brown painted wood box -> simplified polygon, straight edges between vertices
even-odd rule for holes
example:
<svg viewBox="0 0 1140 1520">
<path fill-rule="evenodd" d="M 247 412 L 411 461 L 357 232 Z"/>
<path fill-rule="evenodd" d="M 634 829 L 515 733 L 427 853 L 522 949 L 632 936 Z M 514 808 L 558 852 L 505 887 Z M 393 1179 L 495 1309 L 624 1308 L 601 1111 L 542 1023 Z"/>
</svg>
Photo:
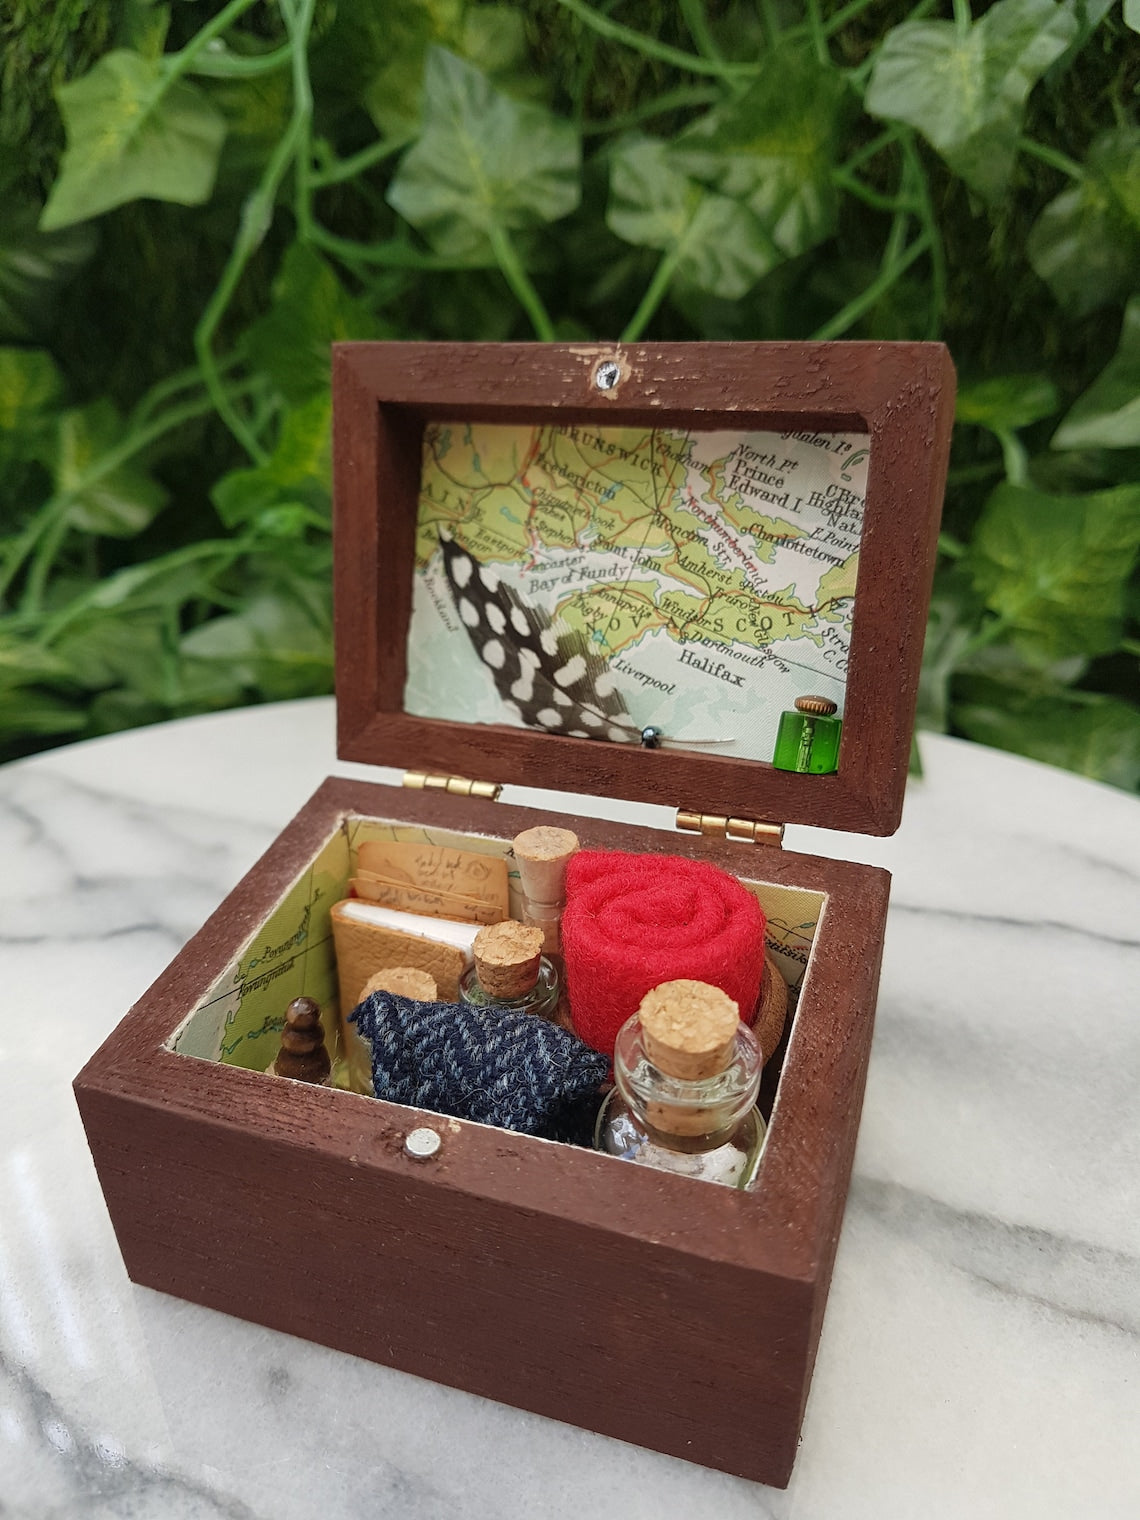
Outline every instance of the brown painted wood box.
<svg viewBox="0 0 1140 1520">
<path fill-rule="evenodd" d="M 328 780 L 88 1063 L 74 1084 L 94 1159 L 128 1271 L 134 1281 L 444 1383 L 752 1479 L 784 1486 L 792 1469 L 843 1212 L 867 1068 L 888 894 L 886 872 L 725 837 L 724 818 L 892 833 L 900 818 L 953 405 L 953 369 L 941 345 L 837 343 L 639 346 L 342 344 L 334 354 L 337 691 L 341 756 L 428 772 L 655 802 L 720 820 L 720 838 L 538 813 L 473 796 Z M 767 1075 L 769 1137 L 756 1190 L 745 1194 L 583 1150 L 266 1075 L 285 1003 L 303 989 L 334 986 L 327 908 L 344 891 L 355 841 L 367 835 L 440 838 L 496 853 L 537 820 L 573 827 L 586 846 L 700 856 L 752 883 L 781 932 L 777 948 L 799 1004 Z M 837 775 L 776 771 L 764 758 L 571 738 L 507 723 L 467 722 L 405 710 L 424 437 L 471 443 L 471 427 L 553 428 L 595 453 L 622 428 L 650 436 L 776 434 L 794 453 L 865 434 L 867 476 L 842 711 L 845 723 Z M 709 477 L 734 522 L 776 539 L 757 509 L 792 511 L 771 473 L 791 463 L 752 441 L 737 479 Z M 407 1131 L 427 1122 L 444 1136 L 435 1160 L 416 1163 L 402 1149 Z M 688 506 L 717 533 L 709 496 Z M 762 661 L 762 639 L 732 656 Z"/>
</svg>

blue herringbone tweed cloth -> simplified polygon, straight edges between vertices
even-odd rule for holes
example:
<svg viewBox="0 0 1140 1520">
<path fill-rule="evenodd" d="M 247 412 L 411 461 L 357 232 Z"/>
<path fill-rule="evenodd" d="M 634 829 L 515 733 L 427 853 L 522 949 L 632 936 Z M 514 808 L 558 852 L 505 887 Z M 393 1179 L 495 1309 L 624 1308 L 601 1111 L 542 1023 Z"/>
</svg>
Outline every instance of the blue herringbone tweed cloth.
<svg viewBox="0 0 1140 1520">
<path fill-rule="evenodd" d="M 609 1060 L 565 1030 L 534 1015 L 458 1004 L 422 1003 L 390 993 L 376 991 L 349 1015 L 372 1048 L 372 1072 L 376 1097 L 541 1137 L 586 1143 L 600 1099 L 598 1089 L 608 1076 Z"/>
</svg>

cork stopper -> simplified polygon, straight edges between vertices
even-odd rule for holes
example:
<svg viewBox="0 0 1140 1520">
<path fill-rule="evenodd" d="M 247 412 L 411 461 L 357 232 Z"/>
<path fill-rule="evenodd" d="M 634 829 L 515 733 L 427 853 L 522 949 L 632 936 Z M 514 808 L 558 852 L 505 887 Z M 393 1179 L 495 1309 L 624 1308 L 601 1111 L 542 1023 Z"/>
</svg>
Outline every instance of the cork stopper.
<svg viewBox="0 0 1140 1520">
<path fill-rule="evenodd" d="M 546 905 L 562 904 L 565 900 L 565 876 L 567 863 L 579 847 L 579 840 L 572 831 L 550 826 L 542 825 L 524 831 L 513 839 L 513 851 L 518 866 L 523 893 L 530 903 Z"/>
<path fill-rule="evenodd" d="M 808 715 L 819 716 L 831 716 L 837 712 L 837 703 L 827 698 L 816 695 L 804 695 L 795 699 L 794 706 L 800 712 Z"/>
<path fill-rule="evenodd" d="M 507 1000 L 521 997 L 533 988 L 539 975 L 544 935 L 540 928 L 524 925 L 511 919 L 480 929 L 474 941 L 473 950 L 478 980 L 484 991 L 494 999 Z"/>
<path fill-rule="evenodd" d="M 579 840 L 572 831 L 541 824 L 522 832 L 513 840 L 513 851 L 518 868 L 524 899 L 521 918 L 527 925 L 539 928 L 543 934 L 543 951 L 556 956 L 561 950 L 560 925 L 565 899 L 565 878 L 567 863 L 579 847 Z"/>
<path fill-rule="evenodd" d="M 418 968 L 407 966 L 395 966 L 376 973 L 363 986 L 358 1001 L 362 1001 L 374 992 L 381 991 L 424 1002 L 435 1002 L 439 996 L 436 980 L 428 973 Z"/>
<path fill-rule="evenodd" d="M 311 998 L 299 997 L 289 1004 L 285 1014 L 285 1023 L 278 1055 L 269 1069 L 273 1075 L 320 1085 L 328 1082 L 331 1070 L 331 1060 L 325 1045 L 325 1036 L 321 1022 L 319 1005 Z"/>
<path fill-rule="evenodd" d="M 683 1080 L 696 1081 L 715 1076 L 728 1066 L 732 1058 L 739 1021 L 738 1004 L 720 989 L 698 981 L 685 979 L 665 983 L 651 990 L 643 999 L 638 1011 L 645 1053 L 652 1065 L 665 1075 Z"/>
</svg>

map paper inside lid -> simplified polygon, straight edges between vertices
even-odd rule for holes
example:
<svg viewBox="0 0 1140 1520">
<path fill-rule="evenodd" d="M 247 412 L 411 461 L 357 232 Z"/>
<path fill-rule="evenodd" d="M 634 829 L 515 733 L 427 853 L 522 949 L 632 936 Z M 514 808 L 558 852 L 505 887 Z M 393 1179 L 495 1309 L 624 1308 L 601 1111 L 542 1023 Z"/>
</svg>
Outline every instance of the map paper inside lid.
<svg viewBox="0 0 1140 1520">
<path fill-rule="evenodd" d="M 900 808 L 952 402 L 952 371 L 940 345 L 682 345 L 610 350 L 532 345 L 342 345 L 337 357 L 338 690 L 343 754 L 398 762 L 489 779 L 657 800 L 693 810 L 888 832 Z M 352 501 L 362 453 L 343 416 L 363 385 L 380 423 L 368 455 L 378 497 L 376 629 L 352 634 L 377 642 L 376 698 L 346 714 L 341 606 L 344 534 L 365 543 Z"/>
<path fill-rule="evenodd" d="M 422 717 L 508 725 L 610 743 L 656 745 L 772 762 L 780 719 L 803 694 L 820 695 L 843 715 L 868 470 L 869 435 L 864 431 L 826 433 L 549 423 L 483 423 L 435 421 L 425 427 L 404 708 Z"/>
</svg>

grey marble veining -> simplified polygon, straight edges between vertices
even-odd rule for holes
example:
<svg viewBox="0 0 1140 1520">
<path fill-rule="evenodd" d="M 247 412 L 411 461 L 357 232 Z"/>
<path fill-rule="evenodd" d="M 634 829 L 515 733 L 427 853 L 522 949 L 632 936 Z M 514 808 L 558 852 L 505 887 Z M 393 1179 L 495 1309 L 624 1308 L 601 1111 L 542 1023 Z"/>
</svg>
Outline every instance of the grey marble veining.
<svg viewBox="0 0 1140 1520">
<path fill-rule="evenodd" d="M 925 780 L 911 786 L 902 832 L 886 842 L 789 829 L 789 847 L 887 864 L 895 876 L 877 1027 L 853 1182 L 797 1469 L 782 1494 L 461 1394 L 134 1287 L 126 1280 L 69 1089 L 74 1072 L 327 773 L 374 774 L 334 761 L 331 702 L 315 701 L 224 714 L 65 749 L 0 771 L 0 1127 L 0 1518 L 140 1517 L 147 1520 L 295 1520 L 398 1516 L 402 1519 L 685 1515 L 720 1520 L 1033 1520 L 1134 1517 L 1140 1509 L 1140 803 L 1028 762 L 945 739 L 924 741 Z M 628 817 L 664 824 L 666 810 L 630 806 Z"/>
</svg>

